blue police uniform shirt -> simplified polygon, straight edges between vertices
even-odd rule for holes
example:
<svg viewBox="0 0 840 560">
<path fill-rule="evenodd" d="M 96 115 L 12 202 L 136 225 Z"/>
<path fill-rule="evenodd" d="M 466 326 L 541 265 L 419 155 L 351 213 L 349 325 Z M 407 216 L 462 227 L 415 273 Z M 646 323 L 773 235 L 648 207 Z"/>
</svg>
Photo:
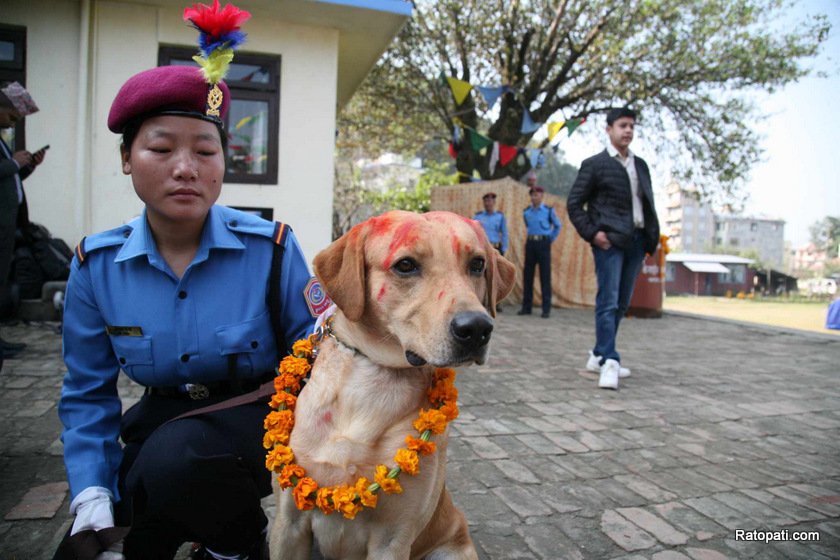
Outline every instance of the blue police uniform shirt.
<svg viewBox="0 0 840 560">
<path fill-rule="evenodd" d="M 504 253 L 507 251 L 509 239 L 505 218 L 503 213 L 495 211 L 492 214 L 485 211 L 480 211 L 475 214 L 473 218 L 481 224 L 491 244 L 501 243 L 501 252 Z"/>
<path fill-rule="evenodd" d="M 523 215 L 527 230 L 527 235 L 542 235 L 549 236 L 552 242 L 558 237 L 562 226 L 556 215 L 553 207 L 549 207 L 541 203 L 539 207 L 535 208 L 531 204 L 524 210 Z"/>
<path fill-rule="evenodd" d="M 191 383 L 214 383 L 228 378 L 228 356 L 234 354 L 239 378 L 259 377 L 275 369 L 279 355 L 285 355 L 289 349 L 277 351 L 267 303 L 269 276 L 274 248 L 274 224 L 246 213 L 215 205 L 208 214 L 197 253 L 179 280 L 159 253 L 144 214 L 128 224 L 84 239 L 84 260 L 74 257 L 66 293 L 63 330 L 64 358 L 67 368 L 59 405 L 66 466 L 72 498 L 89 486 L 104 486 L 118 498 L 117 481 L 122 452 L 118 439 L 122 408 L 116 387 L 120 369 L 142 386 L 168 387 Z M 288 346 L 311 333 L 315 320 L 304 293 L 312 288 L 308 265 L 292 232 L 285 239 L 280 288 L 282 325 Z"/>
</svg>

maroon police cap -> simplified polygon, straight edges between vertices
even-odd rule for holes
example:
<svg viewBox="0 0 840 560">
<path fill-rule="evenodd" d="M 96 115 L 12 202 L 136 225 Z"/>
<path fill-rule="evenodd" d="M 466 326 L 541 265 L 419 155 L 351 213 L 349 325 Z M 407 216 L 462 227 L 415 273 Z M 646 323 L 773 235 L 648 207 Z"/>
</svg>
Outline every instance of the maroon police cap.
<svg viewBox="0 0 840 560">
<path fill-rule="evenodd" d="M 175 114 L 203 119 L 220 124 L 220 118 L 207 115 L 208 84 L 203 75 L 200 68 L 192 66 L 162 66 L 141 72 L 129 78 L 121 88 L 112 104 L 108 119 L 108 128 L 114 133 L 122 133 L 126 124 L 136 117 L 164 114 Z M 219 112 L 223 120 L 230 103 L 230 93 L 226 84 L 221 80 L 218 84 L 223 93 L 223 100 Z"/>
<path fill-rule="evenodd" d="M 544 188 L 540 186 L 536 185 L 537 186 L 534 186 L 529 189 L 529 193 L 534 192 L 538 192 L 542 193 L 544 192 Z"/>
</svg>

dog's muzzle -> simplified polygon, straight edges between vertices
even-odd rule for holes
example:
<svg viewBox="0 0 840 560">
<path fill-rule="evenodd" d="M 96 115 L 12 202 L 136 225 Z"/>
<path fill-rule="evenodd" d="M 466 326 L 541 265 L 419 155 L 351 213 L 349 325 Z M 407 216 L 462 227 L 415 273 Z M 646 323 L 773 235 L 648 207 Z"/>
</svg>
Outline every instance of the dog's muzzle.
<svg viewBox="0 0 840 560">
<path fill-rule="evenodd" d="M 490 339 L 494 326 L 493 320 L 486 314 L 482 312 L 469 311 L 457 313 L 450 323 L 450 332 L 455 342 L 459 345 L 460 349 L 464 354 L 473 355 L 477 353 L 487 345 Z"/>
</svg>

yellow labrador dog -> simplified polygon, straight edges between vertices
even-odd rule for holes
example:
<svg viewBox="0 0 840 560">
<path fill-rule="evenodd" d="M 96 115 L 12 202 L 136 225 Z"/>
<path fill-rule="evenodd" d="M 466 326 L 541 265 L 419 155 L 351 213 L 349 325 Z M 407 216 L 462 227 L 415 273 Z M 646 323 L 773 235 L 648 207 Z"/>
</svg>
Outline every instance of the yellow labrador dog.
<svg viewBox="0 0 840 560">
<path fill-rule="evenodd" d="M 435 368 L 486 362 L 496 303 L 511 291 L 515 274 L 514 266 L 492 249 L 479 223 L 449 212 L 414 213 L 393 211 L 363 222 L 321 252 L 314 261 L 315 273 L 337 306 L 332 327 L 335 338 L 325 337 L 307 383 L 298 398 L 290 444 L 297 462 L 321 486 L 352 484 L 360 475 L 371 479 L 378 464 L 393 465 L 394 451 L 403 446 L 420 408 L 429 408 L 427 393 Z M 291 490 L 278 491 L 277 517 L 271 533 L 271 560 L 292 559 L 309 560 L 314 536 L 324 557 L 332 559 L 477 559 L 464 515 L 454 506 L 445 485 L 445 459 L 448 431 L 433 437 L 439 451 L 420 458 L 420 472 L 415 476 L 401 475 L 402 494 L 380 494 L 376 509 L 365 509 L 351 521 L 336 513 L 327 516 L 317 509 L 302 512 L 296 508 Z"/>
</svg>

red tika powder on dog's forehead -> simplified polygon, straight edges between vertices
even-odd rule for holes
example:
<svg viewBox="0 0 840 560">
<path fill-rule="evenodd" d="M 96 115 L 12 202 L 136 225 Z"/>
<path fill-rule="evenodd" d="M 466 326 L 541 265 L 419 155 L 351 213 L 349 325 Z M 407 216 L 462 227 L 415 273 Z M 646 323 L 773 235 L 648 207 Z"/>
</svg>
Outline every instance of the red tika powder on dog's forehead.
<svg viewBox="0 0 840 560">
<path fill-rule="evenodd" d="M 398 226 L 392 233 L 392 240 L 388 247 L 389 252 L 383 264 L 383 268 L 389 268 L 394 255 L 400 250 L 404 248 L 412 248 L 420 238 L 418 223 L 413 221 L 408 221 Z"/>
</svg>

